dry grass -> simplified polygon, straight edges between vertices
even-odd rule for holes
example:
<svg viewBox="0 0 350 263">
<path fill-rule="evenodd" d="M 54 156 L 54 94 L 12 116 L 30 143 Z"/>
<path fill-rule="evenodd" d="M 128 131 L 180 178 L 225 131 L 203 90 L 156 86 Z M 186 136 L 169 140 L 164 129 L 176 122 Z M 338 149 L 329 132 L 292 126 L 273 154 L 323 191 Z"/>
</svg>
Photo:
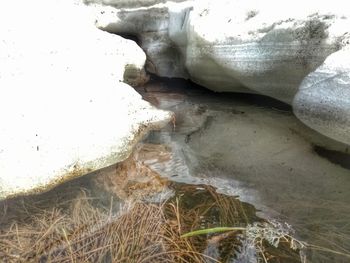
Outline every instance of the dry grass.
<svg viewBox="0 0 350 263">
<path fill-rule="evenodd" d="M 229 225 L 244 226 L 258 219 L 255 215 L 255 209 L 247 204 L 241 203 L 238 199 L 216 193 L 214 188 L 207 186 L 200 186 L 176 184 L 170 186 L 176 193 L 175 197 L 162 204 L 155 204 L 138 201 L 126 203 L 117 213 L 111 197 L 109 206 L 103 206 L 94 199 L 88 191 L 77 186 L 69 191 L 63 191 L 59 188 L 55 195 L 50 194 L 40 198 L 16 200 L 9 204 L 7 211 L 3 213 L 2 222 L 0 229 L 0 257 L 3 262 L 112 262 L 128 263 L 177 262 L 181 263 L 200 262 L 228 262 L 242 251 L 244 241 L 241 233 L 226 233 L 217 235 L 199 236 L 188 238 L 181 238 L 182 234 L 201 228 Z M 281 251 L 271 250 L 267 245 L 264 249 L 264 254 L 269 258 L 269 262 L 281 262 L 274 260 Z M 288 250 L 289 255 L 298 255 Z M 297 262 L 295 259 L 287 262 Z"/>
<path fill-rule="evenodd" d="M 170 246 L 164 237 L 165 219 L 162 212 L 162 207 L 158 205 L 139 203 L 128 205 L 117 216 L 92 206 L 84 191 L 80 196 L 72 201 L 70 213 L 60 209 L 54 208 L 34 214 L 29 223 L 19 223 L 15 221 L 6 229 L 1 229 L 0 236 L 0 257 L 6 262 L 136 262 L 174 262 L 174 255 L 166 246 Z"/>
<path fill-rule="evenodd" d="M 87 196 L 86 191 L 81 191 L 79 195 L 70 201 L 56 203 L 50 208 L 44 208 L 29 202 L 18 206 L 26 209 L 18 211 L 20 215 L 13 215 L 11 210 L 7 212 L 5 222 L 0 229 L 0 258 L 5 262 L 133 262 L 137 263 L 148 262 L 204 262 L 205 255 L 203 255 L 187 240 L 180 238 L 182 232 L 178 205 L 172 203 L 162 204 L 148 204 L 141 202 L 135 202 L 131 204 L 126 204 L 118 214 L 114 214 L 111 209 L 96 208 L 93 204 L 93 200 Z M 172 218 L 166 218 L 164 211 L 171 211 Z"/>
</svg>

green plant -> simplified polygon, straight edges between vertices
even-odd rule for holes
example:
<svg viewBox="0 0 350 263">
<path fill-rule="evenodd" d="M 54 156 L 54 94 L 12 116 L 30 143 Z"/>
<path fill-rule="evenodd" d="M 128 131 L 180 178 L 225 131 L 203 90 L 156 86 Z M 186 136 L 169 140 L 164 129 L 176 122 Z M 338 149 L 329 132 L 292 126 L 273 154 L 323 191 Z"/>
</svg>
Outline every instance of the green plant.
<svg viewBox="0 0 350 263">
<path fill-rule="evenodd" d="M 190 237 L 204 234 L 208 234 L 215 233 L 231 231 L 242 231 L 246 230 L 246 228 L 240 227 L 216 227 L 214 228 L 203 229 L 201 230 L 192 231 L 188 233 L 181 235 L 182 238 L 186 237 Z"/>
</svg>

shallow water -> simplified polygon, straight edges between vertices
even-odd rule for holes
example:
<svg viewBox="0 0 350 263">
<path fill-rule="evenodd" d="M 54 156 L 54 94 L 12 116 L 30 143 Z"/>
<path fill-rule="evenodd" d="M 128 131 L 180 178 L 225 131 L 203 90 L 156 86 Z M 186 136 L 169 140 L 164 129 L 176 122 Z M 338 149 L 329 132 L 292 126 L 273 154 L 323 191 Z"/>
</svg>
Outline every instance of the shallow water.
<svg viewBox="0 0 350 263">
<path fill-rule="evenodd" d="M 308 243 L 345 253 L 350 253 L 350 191 L 349 148 L 345 145 L 331 140 L 307 128 L 294 117 L 288 106 L 261 96 L 226 94 L 219 94 L 195 88 L 187 82 L 168 82 L 164 80 L 162 83 L 151 83 L 139 91 L 145 98 L 161 108 L 174 111 L 176 115 L 175 127 L 153 133 L 148 137 L 147 142 L 166 144 L 172 149 L 172 159 L 166 163 L 155 164 L 151 166 L 161 174 L 179 182 L 204 183 L 216 186 L 223 193 L 239 196 L 241 200 L 251 203 L 260 211 L 260 215 L 266 218 L 273 218 L 291 224 L 296 231 L 297 236 Z M 309 262 L 350 262 L 349 258 L 330 253 L 311 250 L 307 254 Z"/>
<path fill-rule="evenodd" d="M 152 184 L 157 185 L 157 176 L 139 170 L 137 177 L 127 179 L 123 177 L 123 171 L 119 169 L 128 166 L 128 173 L 134 169 L 129 161 L 125 163 L 105 169 L 91 175 L 64 184 L 42 195 L 13 199 L 1 204 L 6 212 L 2 214 L 0 230 L 0 257 L 3 262 L 117 262 L 125 263 L 132 262 L 146 262 L 150 263 L 163 262 L 257 262 L 265 256 L 272 263 L 276 262 L 300 263 L 299 249 L 290 249 L 290 244 L 280 232 L 291 233 L 288 226 L 272 224 L 257 216 L 254 206 L 240 201 L 237 197 L 217 193 L 214 187 L 207 185 L 197 185 L 178 183 L 163 180 L 162 189 L 150 187 L 147 180 L 151 178 Z M 186 237 L 179 236 L 194 230 L 227 226 L 235 226 L 245 230 L 232 231 Z M 260 237 L 249 233 L 256 231 L 274 232 L 274 238 L 279 238 L 278 249 L 267 240 L 260 243 Z M 124 190 L 133 190 L 136 185 L 143 188 L 142 197 L 133 191 L 126 198 Z M 141 165 L 144 159 L 136 157 L 136 166 Z M 259 241 L 253 241 L 257 237 Z"/>
<path fill-rule="evenodd" d="M 179 235 L 192 230 L 224 226 L 247 227 L 256 223 L 270 222 L 287 228 L 278 231 L 290 231 L 289 225 L 296 231 L 292 233 L 297 239 L 314 245 L 333 250 L 328 252 L 312 249 L 305 250 L 307 262 L 350 262 L 350 258 L 333 252 L 350 254 L 350 191 L 349 148 L 345 145 L 332 141 L 306 127 L 293 116 L 288 106 L 262 96 L 250 95 L 213 93 L 183 81 L 156 80 L 138 89 L 145 99 L 161 108 L 173 111 L 176 115 L 176 120 L 163 130 L 153 132 L 136 148 L 133 155 L 126 161 L 64 184 L 42 195 L 17 198 L 0 203 L 0 257 L 3 262 L 51 262 L 72 262 L 73 257 L 88 259 L 88 262 L 110 262 L 114 254 L 121 262 L 180 262 L 177 254 L 163 253 L 165 240 L 147 237 L 158 230 L 163 235 L 164 225 L 175 229 L 171 237 L 175 243 L 188 248 L 188 244 Z M 205 235 L 191 239 L 193 247 L 208 257 L 202 258 L 181 252 L 188 262 L 214 262 L 209 256 L 223 262 L 265 262 L 257 247 L 252 247 L 246 236 L 241 233 L 230 232 Z M 265 241 L 261 245 L 268 262 L 300 262 L 298 251 L 291 250 L 288 243 L 283 243 L 277 248 Z M 133 251 L 136 238 L 139 249 L 148 257 L 160 252 L 164 257 L 143 261 L 146 256 L 140 257 Z M 176 208 L 179 213 L 169 213 L 169 207 Z M 150 240 L 156 244 L 149 246 Z"/>
</svg>

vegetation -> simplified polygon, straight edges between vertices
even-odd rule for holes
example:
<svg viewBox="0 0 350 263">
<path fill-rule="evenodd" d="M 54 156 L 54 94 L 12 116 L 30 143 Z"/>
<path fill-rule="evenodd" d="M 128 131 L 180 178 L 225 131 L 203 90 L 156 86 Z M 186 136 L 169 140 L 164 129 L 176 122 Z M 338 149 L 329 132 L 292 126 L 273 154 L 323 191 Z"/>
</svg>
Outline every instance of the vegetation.
<svg viewBox="0 0 350 263">
<path fill-rule="evenodd" d="M 174 184 L 170 186 L 176 193 L 174 198 L 162 203 L 153 203 L 142 201 L 125 202 L 119 210 L 120 204 L 111 195 L 108 206 L 97 198 L 92 197 L 91 192 L 81 187 L 74 187 L 69 191 L 58 190 L 43 197 L 12 200 L 10 205 L 5 206 L 0 228 L 0 257 L 5 262 L 132 262 L 138 263 L 151 262 L 231 262 L 233 258 L 256 257 L 261 257 L 270 262 L 300 262 L 299 253 L 290 248 L 291 239 L 287 238 L 282 240 L 278 249 L 262 239 L 260 226 L 266 223 L 255 215 L 255 209 L 250 205 L 241 202 L 235 198 L 216 193 L 214 187 Z M 233 229 L 238 231 L 218 234 L 212 234 L 207 231 L 206 235 L 196 235 L 184 237 L 184 233 L 201 228 L 208 228 L 224 224 L 233 224 L 243 226 Z M 251 254 L 251 245 L 246 237 L 248 232 L 255 237 L 253 245 L 259 249 L 256 253 Z M 225 228 L 216 228 L 214 232 L 229 229 Z M 247 231 L 249 224 L 253 226 Z"/>
</svg>

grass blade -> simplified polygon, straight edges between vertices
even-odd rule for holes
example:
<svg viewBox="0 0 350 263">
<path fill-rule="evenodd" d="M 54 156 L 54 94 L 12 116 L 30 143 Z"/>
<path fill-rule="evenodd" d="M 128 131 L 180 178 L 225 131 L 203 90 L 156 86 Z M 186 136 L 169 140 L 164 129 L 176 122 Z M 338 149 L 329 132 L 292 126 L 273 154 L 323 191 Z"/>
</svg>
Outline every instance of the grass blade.
<svg viewBox="0 0 350 263">
<path fill-rule="evenodd" d="M 200 230 L 192 231 L 183 235 L 181 235 L 182 238 L 189 237 L 206 234 L 216 233 L 220 232 L 235 231 L 243 231 L 247 229 L 243 227 L 214 227 L 216 228 L 212 228 L 204 229 Z"/>
</svg>

